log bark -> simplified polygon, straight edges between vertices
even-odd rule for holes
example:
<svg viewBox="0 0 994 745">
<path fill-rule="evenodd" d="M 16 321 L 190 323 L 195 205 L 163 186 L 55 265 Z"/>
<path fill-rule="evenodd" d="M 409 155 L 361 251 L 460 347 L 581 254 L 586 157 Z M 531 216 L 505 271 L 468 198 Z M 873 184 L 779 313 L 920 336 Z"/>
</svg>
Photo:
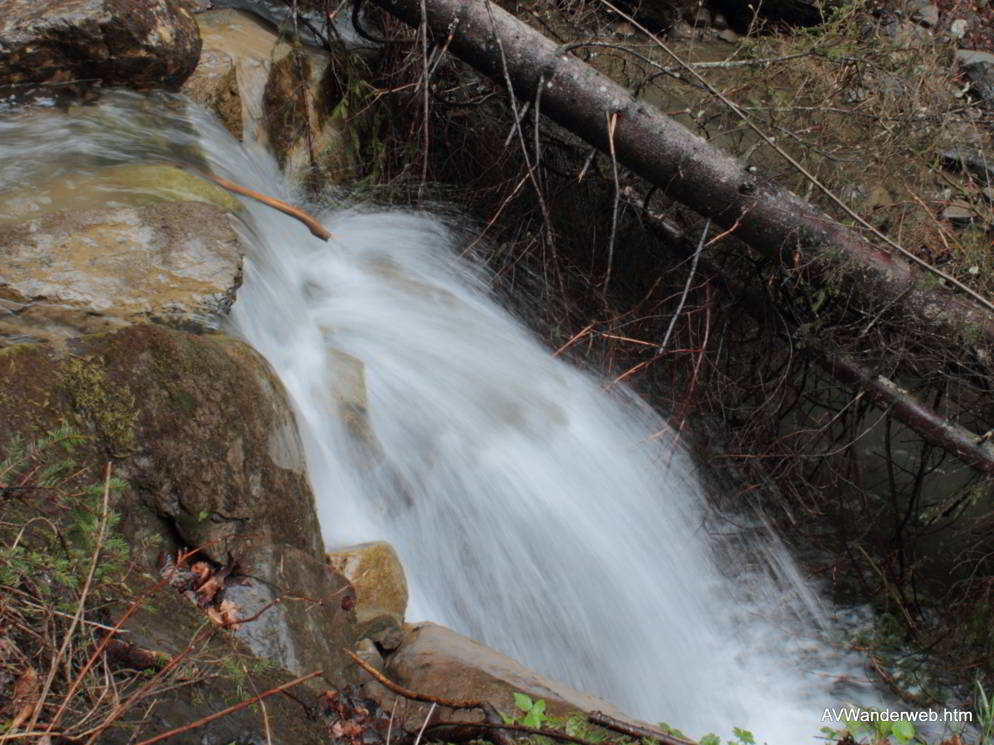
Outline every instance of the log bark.
<svg viewBox="0 0 994 745">
<path fill-rule="evenodd" d="M 881 249 L 728 154 L 717 149 L 653 107 L 636 99 L 625 89 L 488 0 L 372 0 L 376 4 L 412 26 L 420 26 L 422 5 L 426 11 L 426 25 L 435 41 L 494 80 L 511 85 L 516 96 L 537 101 L 540 111 L 603 151 L 609 152 L 610 121 L 616 116 L 612 148 L 621 163 L 664 191 L 667 195 L 727 228 L 739 222 L 735 235 L 764 254 L 776 257 L 787 267 L 821 266 L 828 270 L 846 266 L 854 289 L 872 305 L 882 302 L 898 302 L 914 324 L 947 341 L 967 337 L 994 343 L 994 315 L 980 304 L 925 281 L 921 272 L 899 257 Z"/>
<path fill-rule="evenodd" d="M 825 346 L 807 344 L 807 351 L 818 365 L 845 386 L 861 391 L 879 408 L 886 411 L 928 442 L 941 448 L 975 470 L 989 476 L 994 476 L 994 448 L 989 433 L 980 436 L 951 421 L 890 379 L 836 350 L 831 352 Z M 705 260 L 700 265 L 704 272 L 716 278 L 731 296 L 737 298 L 737 305 L 761 324 L 775 314 L 772 304 L 758 293 L 725 276 L 719 267 Z M 633 193 L 623 191 L 622 196 L 633 208 L 641 211 L 645 224 L 661 239 L 688 258 L 694 253 L 696 243 L 679 228 L 667 222 L 663 216 L 643 209 Z"/>
</svg>

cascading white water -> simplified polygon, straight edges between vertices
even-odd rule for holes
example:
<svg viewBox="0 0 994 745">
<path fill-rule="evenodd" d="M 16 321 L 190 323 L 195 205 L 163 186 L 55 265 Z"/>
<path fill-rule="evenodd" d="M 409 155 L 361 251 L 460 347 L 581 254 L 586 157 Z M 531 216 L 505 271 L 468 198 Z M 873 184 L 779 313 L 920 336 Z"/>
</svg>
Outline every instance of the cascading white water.
<svg viewBox="0 0 994 745">
<path fill-rule="evenodd" d="M 264 354 L 282 378 L 297 408 L 326 541 L 332 545 L 386 538 L 397 548 L 407 570 L 412 598 L 409 618 L 439 621 L 651 721 L 665 720 L 694 736 L 743 726 L 772 745 L 793 745 L 813 741 L 824 707 L 833 705 L 832 680 L 856 668 L 826 641 L 829 622 L 784 550 L 769 540 L 740 549 L 740 568 L 729 578 L 716 569 L 710 517 L 688 457 L 666 437 L 652 437 L 667 428 L 663 421 L 620 388 L 605 392 L 598 379 L 556 358 L 488 295 L 486 275 L 460 258 L 457 234 L 432 215 L 347 206 L 320 216 L 335 238 L 325 245 L 288 217 L 248 201 L 247 237 L 254 248 L 230 326 Z M 61 146 L 106 158 L 176 158 L 176 144 L 189 144 L 191 126 L 216 171 L 250 188 L 288 199 L 293 197 L 267 154 L 245 150 L 203 112 L 172 113 L 174 130 L 157 123 L 154 144 L 117 143 L 107 120 L 121 120 L 120 131 L 134 130 L 137 96 L 121 95 L 105 100 L 88 131 L 54 116 L 26 128 L 42 159 L 43 130 L 72 134 Z M 370 432 L 361 438 L 336 409 L 341 375 L 356 372 L 350 358 L 363 363 Z"/>
</svg>

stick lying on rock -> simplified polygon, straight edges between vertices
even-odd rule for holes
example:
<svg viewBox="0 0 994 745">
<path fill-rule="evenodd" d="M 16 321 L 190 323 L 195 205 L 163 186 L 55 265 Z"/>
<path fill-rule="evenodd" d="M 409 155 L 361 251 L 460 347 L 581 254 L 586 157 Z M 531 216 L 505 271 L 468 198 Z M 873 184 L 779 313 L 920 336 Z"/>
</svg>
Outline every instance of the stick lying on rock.
<svg viewBox="0 0 994 745">
<path fill-rule="evenodd" d="M 458 721 L 425 723 L 423 731 L 445 727 L 460 729 L 460 734 L 446 733 L 446 739 L 457 740 L 475 739 L 483 735 L 496 742 L 506 742 L 506 738 L 500 735 L 501 731 L 535 734 L 579 745 L 615 745 L 607 740 L 596 744 L 589 740 L 545 727 L 531 727 L 511 722 L 499 722 L 500 716 L 489 702 L 475 700 L 455 701 L 413 691 L 391 681 L 348 649 L 342 650 L 360 667 L 372 677 L 390 690 L 407 699 L 458 709 L 479 708 L 488 720 L 484 722 Z M 635 738 L 650 737 L 665 745 L 695 745 L 691 741 L 665 733 L 660 730 L 627 723 L 599 712 L 588 714 L 588 720 L 593 724 L 610 729 Z"/>
<path fill-rule="evenodd" d="M 326 229 L 314 218 L 305 212 L 276 198 L 270 197 L 227 180 L 206 171 L 196 170 L 198 174 L 213 181 L 221 187 L 241 195 L 246 196 L 276 209 L 298 220 L 308 227 L 311 233 L 322 240 L 327 241 L 331 238 L 331 233 Z"/>
</svg>

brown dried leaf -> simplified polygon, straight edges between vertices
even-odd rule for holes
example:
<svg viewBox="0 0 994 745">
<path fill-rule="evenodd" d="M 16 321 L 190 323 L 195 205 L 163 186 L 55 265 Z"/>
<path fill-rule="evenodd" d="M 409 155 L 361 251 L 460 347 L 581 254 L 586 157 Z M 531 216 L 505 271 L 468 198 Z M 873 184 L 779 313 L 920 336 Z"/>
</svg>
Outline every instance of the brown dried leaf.
<svg viewBox="0 0 994 745">
<path fill-rule="evenodd" d="M 199 588 L 212 574 L 212 567 L 206 562 L 202 561 L 198 561 L 191 566 L 190 570 L 193 574 L 196 581 L 196 587 Z"/>
<path fill-rule="evenodd" d="M 238 622 L 239 618 L 239 609 L 237 605 L 229 600 L 223 600 L 220 604 L 219 609 L 220 615 L 223 620 L 223 624 L 227 627 L 233 630 L 237 630 L 240 625 Z"/>
<path fill-rule="evenodd" d="M 10 725 L 10 730 L 15 730 L 32 716 L 39 701 L 40 693 L 40 686 L 37 674 L 33 667 L 29 666 L 20 674 L 14 684 L 12 702 L 15 715 Z"/>
<path fill-rule="evenodd" d="M 200 607 L 205 607 L 213 602 L 218 593 L 223 589 L 223 581 L 214 576 L 210 576 L 196 589 L 197 603 Z"/>
</svg>

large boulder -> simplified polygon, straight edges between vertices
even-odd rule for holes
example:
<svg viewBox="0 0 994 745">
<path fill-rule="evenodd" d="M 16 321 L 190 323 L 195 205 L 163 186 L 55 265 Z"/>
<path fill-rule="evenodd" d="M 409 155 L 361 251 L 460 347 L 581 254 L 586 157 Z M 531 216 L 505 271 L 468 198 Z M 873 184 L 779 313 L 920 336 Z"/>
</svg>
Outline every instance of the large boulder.
<svg viewBox="0 0 994 745">
<path fill-rule="evenodd" d="M 354 666 L 341 650 L 355 646 L 354 590 L 348 580 L 325 562 L 313 496 L 306 477 L 304 454 L 286 392 L 264 359 L 241 341 L 215 334 L 196 335 L 157 325 L 136 325 L 114 332 L 71 339 L 61 343 L 16 345 L 0 350 L 0 452 L 9 452 L 16 438 L 32 442 L 67 423 L 87 437 L 72 453 L 73 492 L 102 477 L 107 461 L 120 485 L 113 492 L 112 540 L 125 541 L 127 578 L 103 606 L 107 624 L 122 622 L 121 649 L 112 650 L 124 667 L 143 668 L 142 658 L 186 660 L 180 676 L 189 680 L 154 704 L 140 728 L 149 735 L 179 726 L 260 692 L 302 673 L 322 671 L 314 689 L 295 695 L 316 706 L 315 691 L 341 687 L 355 678 Z M 176 738 L 176 743 L 264 742 L 267 724 L 249 711 Z M 299 706 L 279 698 L 268 704 L 272 735 L 281 742 L 324 743 L 322 724 L 302 716 Z M 100 742 L 122 743 L 136 739 L 134 729 L 101 735 Z M 51 520 L 74 519 L 69 510 L 49 509 Z M 209 581 L 179 588 L 184 574 Z"/>
<path fill-rule="evenodd" d="M 7 0 L 0 15 L 0 85 L 27 85 L 35 83 L 101 83 L 106 86 L 120 85 L 139 89 L 178 88 L 195 69 L 200 53 L 201 43 L 198 27 L 189 11 L 169 0 Z"/>
<path fill-rule="evenodd" d="M 131 165 L 102 168 L 80 175 L 72 175 L 0 193 L 0 327 L 0 344 L 63 339 L 153 320 L 187 328 L 213 329 L 234 301 L 242 276 L 242 247 L 229 215 L 239 209 L 239 203 L 220 187 L 182 169 L 165 165 Z"/>
<path fill-rule="evenodd" d="M 550 716 L 563 717 L 577 711 L 599 711 L 620 719 L 632 720 L 609 703 L 534 672 L 515 660 L 445 627 L 432 623 L 408 625 L 400 648 L 387 659 L 386 673 L 388 678 L 406 688 L 425 694 L 450 700 L 487 702 L 499 711 L 508 714 L 515 712 L 513 693 L 520 692 L 546 701 L 546 711 Z M 407 728 L 416 730 L 425 720 L 431 706 L 402 699 L 397 700 L 397 718 Z M 367 677 L 365 687 L 366 693 L 388 711 L 393 710 L 395 696 L 383 686 Z M 435 711 L 437 721 L 475 721 L 481 718 L 480 712 L 439 708 Z"/>
<path fill-rule="evenodd" d="M 335 109 L 346 93 L 349 75 L 355 72 L 344 53 L 328 53 L 294 45 L 278 35 L 253 15 L 237 9 L 218 9 L 199 14 L 196 18 L 204 43 L 199 68 L 182 88 L 189 96 L 214 112 L 232 134 L 246 142 L 254 142 L 271 149 L 280 164 L 292 179 L 318 186 L 324 183 L 340 181 L 351 172 L 350 139 L 346 131 L 345 113 Z"/>
<path fill-rule="evenodd" d="M 0 343 L 59 339 L 117 328 L 137 322 L 156 320 L 186 327 L 211 328 L 231 307 L 243 273 L 240 240 L 223 210 L 206 203 L 166 202 L 139 207 L 123 207 L 57 212 L 11 225 L 0 226 L 0 254 L 3 266 L 0 276 Z"/>
<path fill-rule="evenodd" d="M 98 469 L 109 457 L 114 463 L 114 473 L 128 483 L 121 506 L 135 546 L 147 544 L 149 558 L 157 554 L 161 540 L 201 548 L 202 555 L 220 564 L 247 555 L 255 545 L 285 545 L 305 552 L 323 566 L 323 545 L 296 424 L 284 388 L 267 363 L 254 350 L 238 340 L 215 334 L 194 335 L 157 325 L 135 325 L 116 332 L 73 339 L 58 345 L 17 345 L 0 351 L 0 415 L 8 424 L 6 433 L 35 437 L 62 422 L 70 422 L 91 436 L 92 458 Z"/>
</svg>

